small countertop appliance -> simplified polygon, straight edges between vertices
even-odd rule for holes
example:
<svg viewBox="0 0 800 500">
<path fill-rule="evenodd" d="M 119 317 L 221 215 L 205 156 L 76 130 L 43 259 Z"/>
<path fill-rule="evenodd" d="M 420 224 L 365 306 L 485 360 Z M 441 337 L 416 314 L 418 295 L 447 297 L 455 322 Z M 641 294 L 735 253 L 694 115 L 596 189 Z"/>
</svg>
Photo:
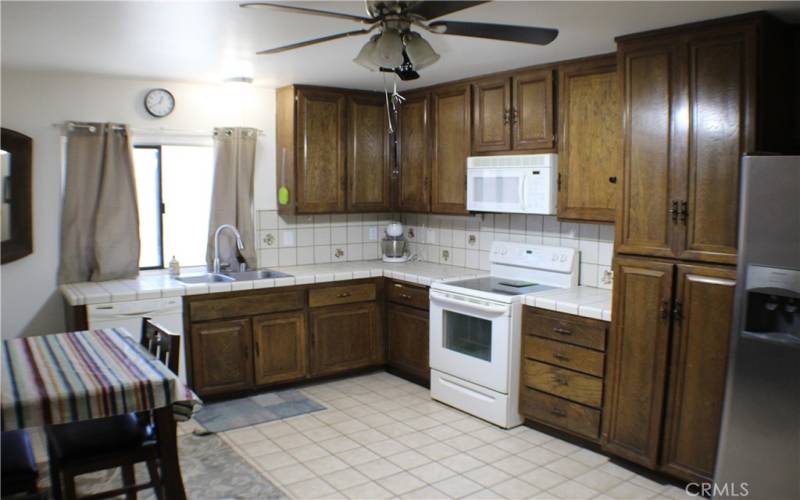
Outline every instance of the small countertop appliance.
<svg viewBox="0 0 800 500">
<path fill-rule="evenodd" d="M 383 262 L 396 263 L 405 262 L 409 260 L 409 256 L 407 252 L 407 241 L 404 236 L 404 229 L 402 224 L 398 222 L 392 222 L 386 226 L 384 237 L 381 242 L 382 258 Z"/>
</svg>

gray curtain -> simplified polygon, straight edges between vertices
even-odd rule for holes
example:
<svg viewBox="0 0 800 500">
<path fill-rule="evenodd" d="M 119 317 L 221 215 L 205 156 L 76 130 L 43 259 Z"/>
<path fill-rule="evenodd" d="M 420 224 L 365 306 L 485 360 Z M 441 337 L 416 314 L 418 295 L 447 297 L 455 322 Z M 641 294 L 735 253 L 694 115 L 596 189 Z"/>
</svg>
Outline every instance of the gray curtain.
<svg viewBox="0 0 800 500">
<path fill-rule="evenodd" d="M 139 271 L 139 224 L 130 136 L 127 125 L 92 123 L 67 127 L 66 179 L 62 210 L 59 282 L 64 283 L 117 279 L 135 277 Z"/>
<path fill-rule="evenodd" d="M 210 269 L 214 258 L 214 233 L 221 224 L 231 224 L 239 230 L 245 248 L 240 252 L 249 266 L 255 267 L 256 263 L 253 211 L 253 189 L 255 162 L 255 154 L 258 135 L 258 130 L 251 128 L 217 128 L 214 132 L 215 168 L 207 250 L 207 263 Z M 223 266 L 227 263 L 234 269 L 238 268 L 235 239 L 230 231 L 225 231 L 220 238 L 220 261 Z"/>
</svg>

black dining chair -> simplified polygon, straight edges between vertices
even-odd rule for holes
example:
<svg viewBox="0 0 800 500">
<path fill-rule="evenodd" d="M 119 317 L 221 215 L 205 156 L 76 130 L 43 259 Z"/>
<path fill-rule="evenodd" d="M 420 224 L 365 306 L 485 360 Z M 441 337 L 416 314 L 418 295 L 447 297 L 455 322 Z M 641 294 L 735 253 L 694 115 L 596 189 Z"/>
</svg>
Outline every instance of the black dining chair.
<svg viewBox="0 0 800 500">
<path fill-rule="evenodd" d="M 159 454 L 156 431 L 149 412 L 141 412 L 46 427 L 47 445 L 50 462 L 50 471 L 53 498 L 71 500 L 77 499 L 75 476 L 118 467 L 122 470 L 123 487 L 88 496 L 93 499 L 106 498 L 124 494 L 127 500 L 135 499 L 137 491 L 153 488 L 158 499 L 163 499 L 162 482 L 158 467 Z M 172 371 L 178 374 L 180 355 L 180 336 L 172 333 L 149 318 L 143 318 L 141 344 Z M 146 463 L 150 478 L 148 483 L 136 484 L 134 465 L 142 462 Z"/>
<path fill-rule="evenodd" d="M 3 499 L 12 495 L 26 494 L 23 498 L 39 498 L 38 483 L 39 474 L 29 434 L 24 430 L 3 431 L 0 435 L 0 468 L 2 472 L 2 477 L 0 483 L 0 489 Z"/>
</svg>

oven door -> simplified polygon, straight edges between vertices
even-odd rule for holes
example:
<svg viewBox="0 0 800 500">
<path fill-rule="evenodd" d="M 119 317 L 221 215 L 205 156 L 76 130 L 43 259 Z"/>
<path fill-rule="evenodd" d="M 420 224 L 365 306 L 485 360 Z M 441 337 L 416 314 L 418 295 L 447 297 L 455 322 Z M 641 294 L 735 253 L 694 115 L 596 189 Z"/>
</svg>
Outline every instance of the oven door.
<svg viewBox="0 0 800 500">
<path fill-rule="evenodd" d="M 436 370 L 460 378 L 505 394 L 509 391 L 508 371 L 511 345 L 511 305 L 431 290 L 430 295 L 430 367 Z"/>
<path fill-rule="evenodd" d="M 471 211 L 512 212 L 525 212 L 525 203 L 524 199 L 526 187 L 525 175 L 528 169 L 522 168 L 470 168 L 467 173 L 467 209 Z"/>
</svg>

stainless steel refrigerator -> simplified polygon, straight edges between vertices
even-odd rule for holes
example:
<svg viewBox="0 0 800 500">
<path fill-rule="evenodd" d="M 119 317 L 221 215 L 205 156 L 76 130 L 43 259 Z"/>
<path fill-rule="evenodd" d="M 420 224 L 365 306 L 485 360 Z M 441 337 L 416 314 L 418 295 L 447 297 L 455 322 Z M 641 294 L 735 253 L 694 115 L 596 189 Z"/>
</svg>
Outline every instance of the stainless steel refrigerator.
<svg viewBox="0 0 800 500">
<path fill-rule="evenodd" d="M 724 408 L 714 484 L 714 498 L 747 498 L 775 500 L 800 498 L 800 156 L 745 156 L 742 161 L 737 275 L 737 284 Z"/>
</svg>

